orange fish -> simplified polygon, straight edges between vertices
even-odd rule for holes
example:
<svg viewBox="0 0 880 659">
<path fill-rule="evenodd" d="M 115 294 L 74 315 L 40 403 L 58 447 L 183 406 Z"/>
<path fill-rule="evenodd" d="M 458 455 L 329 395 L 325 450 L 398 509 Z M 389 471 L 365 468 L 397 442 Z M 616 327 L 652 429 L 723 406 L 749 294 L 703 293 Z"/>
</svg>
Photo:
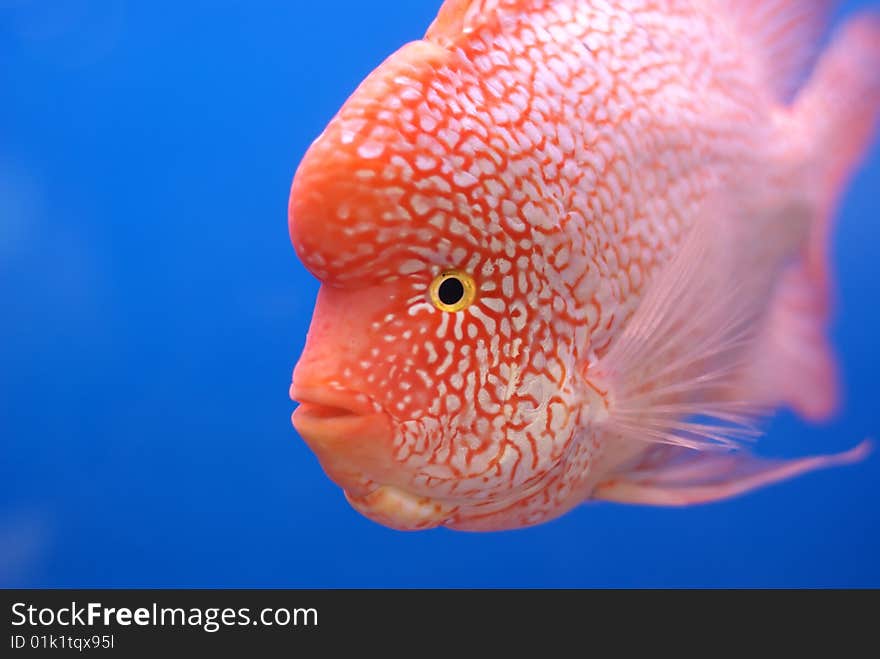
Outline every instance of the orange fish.
<svg viewBox="0 0 880 659">
<path fill-rule="evenodd" d="M 765 413 L 785 404 L 809 419 L 825 419 L 836 406 L 835 362 L 825 336 L 831 289 L 826 255 L 835 203 L 872 138 L 880 108 L 880 21 L 868 15 L 852 19 L 818 57 L 830 2 L 801 0 L 446 0 L 424 38 L 401 47 L 361 84 L 306 154 L 294 178 L 288 209 L 292 242 L 302 262 L 322 283 L 305 349 L 293 375 L 294 425 L 356 510 L 391 528 L 509 529 L 545 522 L 590 499 L 658 505 L 683 505 L 718 500 L 813 469 L 858 460 L 868 451 L 864 444 L 844 454 L 775 462 L 758 458 L 743 449 Z"/>
</svg>

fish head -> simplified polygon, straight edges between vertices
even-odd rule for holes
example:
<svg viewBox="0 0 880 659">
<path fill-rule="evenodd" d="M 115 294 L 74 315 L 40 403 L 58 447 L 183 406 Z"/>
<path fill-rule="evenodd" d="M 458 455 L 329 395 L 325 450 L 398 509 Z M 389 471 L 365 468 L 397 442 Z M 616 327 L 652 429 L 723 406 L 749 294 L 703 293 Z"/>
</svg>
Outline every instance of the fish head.
<svg viewBox="0 0 880 659">
<path fill-rule="evenodd" d="M 584 279 L 583 246 L 563 229 L 565 214 L 537 176 L 526 176 L 485 108 L 505 101 L 484 84 L 478 71 L 454 52 L 424 41 L 406 45 L 365 80 L 307 152 L 295 175 L 289 206 L 290 233 L 297 255 L 321 283 L 306 346 L 294 372 L 291 397 L 299 402 L 292 423 L 356 509 L 380 523 L 399 529 L 514 527 L 563 512 L 563 503 L 537 514 L 533 508 L 546 489 L 560 483 L 578 421 L 577 333 L 569 327 L 574 311 L 571 282 Z"/>
</svg>

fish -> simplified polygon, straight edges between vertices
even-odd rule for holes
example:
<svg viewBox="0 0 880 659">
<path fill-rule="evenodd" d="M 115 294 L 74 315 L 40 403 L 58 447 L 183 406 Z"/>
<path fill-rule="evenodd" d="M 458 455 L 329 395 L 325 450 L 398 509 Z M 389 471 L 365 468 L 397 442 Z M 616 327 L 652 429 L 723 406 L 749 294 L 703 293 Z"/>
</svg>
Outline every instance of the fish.
<svg viewBox="0 0 880 659">
<path fill-rule="evenodd" d="M 403 45 L 366 77 L 304 154 L 291 185 L 288 213 L 290 238 L 298 259 L 321 282 L 305 344 L 292 376 L 293 425 L 356 512 L 399 531 L 443 527 L 471 531 L 500 531 L 543 524 L 591 500 L 655 506 L 685 506 L 720 501 L 812 470 L 861 461 L 871 449 L 867 440 L 842 453 L 783 459 L 760 457 L 752 448 L 768 415 L 787 407 L 811 422 L 826 420 L 839 408 L 839 373 L 826 330 L 835 304 L 829 244 L 840 198 L 872 142 L 880 113 L 880 18 L 869 12 L 850 17 L 825 44 L 833 3 L 819 0 L 445 0 L 423 38 Z"/>
</svg>

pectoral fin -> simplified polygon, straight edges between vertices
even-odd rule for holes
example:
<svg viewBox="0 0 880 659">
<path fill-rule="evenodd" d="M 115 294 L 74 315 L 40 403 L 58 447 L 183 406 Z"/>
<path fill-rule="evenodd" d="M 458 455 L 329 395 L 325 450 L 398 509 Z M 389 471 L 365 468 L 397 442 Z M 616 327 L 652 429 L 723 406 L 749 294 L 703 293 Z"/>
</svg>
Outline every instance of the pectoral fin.
<svg viewBox="0 0 880 659">
<path fill-rule="evenodd" d="M 863 459 L 871 450 L 871 442 L 865 441 L 854 448 L 839 454 L 807 457 L 793 460 L 767 460 L 744 452 L 708 452 L 673 446 L 654 446 L 636 461 L 613 473 L 595 488 L 592 498 L 623 503 L 659 506 L 681 506 L 718 501 L 739 495 L 760 487 L 818 469 L 854 463 Z"/>
</svg>

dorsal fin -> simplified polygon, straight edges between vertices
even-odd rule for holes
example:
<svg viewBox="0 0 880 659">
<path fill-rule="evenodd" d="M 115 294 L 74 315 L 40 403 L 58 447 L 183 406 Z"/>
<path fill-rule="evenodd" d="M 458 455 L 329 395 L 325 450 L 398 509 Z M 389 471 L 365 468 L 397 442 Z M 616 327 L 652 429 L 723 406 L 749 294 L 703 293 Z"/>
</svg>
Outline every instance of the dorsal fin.
<svg viewBox="0 0 880 659">
<path fill-rule="evenodd" d="M 806 79 L 819 51 L 819 44 L 826 31 L 834 0 L 716 0 L 728 13 L 742 37 L 757 55 L 764 78 L 774 96 L 783 103 L 790 102 L 795 93 Z"/>
</svg>

